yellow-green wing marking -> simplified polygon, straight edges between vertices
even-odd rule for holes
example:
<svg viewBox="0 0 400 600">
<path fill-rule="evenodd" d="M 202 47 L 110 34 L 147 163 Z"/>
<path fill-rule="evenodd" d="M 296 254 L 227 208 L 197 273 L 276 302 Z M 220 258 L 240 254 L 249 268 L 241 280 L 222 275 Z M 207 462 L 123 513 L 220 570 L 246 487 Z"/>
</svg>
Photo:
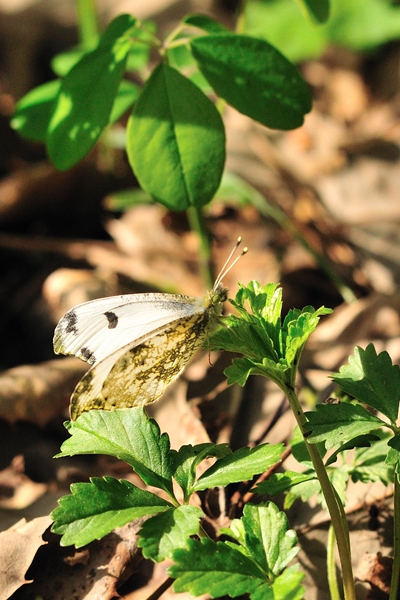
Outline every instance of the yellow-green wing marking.
<svg viewBox="0 0 400 600">
<path fill-rule="evenodd" d="M 122 347 L 94 365 L 78 384 L 71 398 L 71 419 L 74 420 L 83 412 L 93 409 L 111 410 L 115 408 L 142 406 L 159 399 L 167 386 L 178 377 L 196 350 L 202 343 L 208 332 L 214 329 L 222 312 L 222 306 L 227 296 L 227 289 L 221 286 L 216 290 L 210 292 L 203 298 L 194 299 L 197 309 L 195 313 L 174 320 L 170 323 Z M 190 313 L 193 313 L 193 302 L 190 302 Z"/>
</svg>

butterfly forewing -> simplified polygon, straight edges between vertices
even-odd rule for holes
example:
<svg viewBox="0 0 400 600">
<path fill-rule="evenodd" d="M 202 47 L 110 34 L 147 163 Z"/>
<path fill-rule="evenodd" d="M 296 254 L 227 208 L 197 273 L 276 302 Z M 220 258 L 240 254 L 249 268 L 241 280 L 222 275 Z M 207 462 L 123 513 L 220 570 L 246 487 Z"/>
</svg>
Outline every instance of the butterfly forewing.
<svg viewBox="0 0 400 600">
<path fill-rule="evenodd" d="M 92 364 L 99 362 L 125 345 L 176 320 L 195 313 L 198 309 L 198 299 L 189 296 L 161 294 L 133 294 L 105 298 L 84 303 L 73 308 L 62 318 L 56 328 L 54 336 L 54 349 L 57 354 L 67 354 L 74 355 Z"/>
</svg>

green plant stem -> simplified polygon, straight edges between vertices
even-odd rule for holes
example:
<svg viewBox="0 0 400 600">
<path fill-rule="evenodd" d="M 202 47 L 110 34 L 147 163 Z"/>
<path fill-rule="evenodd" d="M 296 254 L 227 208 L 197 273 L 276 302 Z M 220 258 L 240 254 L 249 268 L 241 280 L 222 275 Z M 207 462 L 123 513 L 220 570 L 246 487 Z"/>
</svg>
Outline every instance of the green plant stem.
<svg viewBox="0 0 400 600">
<path fill-rule="evenodd" d="M 389 600 L 397 600 L 398 596 L 400 577 L 400 485 L 397 472 L 395 473 L 394 492 L 394 533 L 393 556 L 393 562 L 391 584 L 390 589 Z"/>
<path fill-rule="evenodd" d="M 202 279 L 206 288 L 211 289 L 213 285 L 214 278 L 212 273 L 210 261 L 211 259 L 211 248 L 206 227 L 201 209 L 194 207 L 189 207 L 187 213 L 191 229 L 196 232 L 199 238 L 200 244 L 199 259 L 200 271 Z"/>
<path fill-rule="evenodd" d="M 340 500 L 337 496 L 329 478 L 321 456 L 317 446 L 304 440 L 318 478 L 330 515 L 337 542 L 342 571 L 344 595 L 345 600 L 356 600 L 354 580 L 352 569 L 349 536 L 347 520 L 343 517 L 343 513 Z M 295 417 L 300 428 L 303 432 L 303 427 L 306 423 L 306 418 L 293 387 L 288 387 L 284 389 Z"/>
<path fill-rule="evenodd" d="M 78 25 L 81 43 L 84 48 L 94 48 L 98 42 L 99 34 L 99 30 L 97 17 L 97 13 L 94 0 L 76 0 L 76 4 L 78 16 Z"/>
<path fill-rule="evenodd" d="M 331 523 L 328 531 L 327 554 L 327 564 L 328 584 L 331 597 L 331 600 L 341 600 L 337 578 L 336 566 L 335 557 L 335 546 L 336 538 L 334 529 Z"/>
</svg>

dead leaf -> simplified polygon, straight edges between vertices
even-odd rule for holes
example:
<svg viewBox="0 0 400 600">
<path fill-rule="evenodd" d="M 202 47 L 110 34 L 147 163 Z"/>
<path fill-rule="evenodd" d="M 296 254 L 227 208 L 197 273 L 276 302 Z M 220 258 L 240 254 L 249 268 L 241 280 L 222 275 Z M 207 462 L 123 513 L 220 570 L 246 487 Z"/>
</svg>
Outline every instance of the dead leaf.
<svg viewBox="0 0 400 600">
<path fill-rule="evenodd" d="M 49 516 L 35 518 L 28 523 L 23 519 L 7 530 L 0 533 L 0 600 L 6 600 L 19 588 L 23 585 L 31 582 L 25 578 L 25 575 L 39 547 L 46 544 L 42 537 L 43 533 L 51 525 L 51 520 Z"/>
<path fill-rule="evenodd" d="M 63 406 L 67 406 L 74 387 L 87 369 L 87 364 L 75 358 L 67 358 L 60 360 L 47 361 L 39 365 L 23 365 L 3 372 L 0 376 L 0 418 L 12 423 L 21 420 L 30 421 L 43 426 L 61 413 Z"/>
<path fill-rule="evenodd" d="M 73 547 L 60 547 L 60 536 L 47 532 L 46 537 L 48 544 L 37 555 L 29 571 L 29 576 L 34 580 L 29 589 L 29 595 L 27 589 L 21 588 L 12 600 L 31 600 L 37 596 L 47 600 L 108 600 L 118 596 L 117 588 L 133 573 L 141 559 L 141 555 L 137 547 L 137 533 L 143 521 L 137 520 L 116 530 L 99 541 L 95 541 L 81 549 L 77 550 Z"/>
</svg>

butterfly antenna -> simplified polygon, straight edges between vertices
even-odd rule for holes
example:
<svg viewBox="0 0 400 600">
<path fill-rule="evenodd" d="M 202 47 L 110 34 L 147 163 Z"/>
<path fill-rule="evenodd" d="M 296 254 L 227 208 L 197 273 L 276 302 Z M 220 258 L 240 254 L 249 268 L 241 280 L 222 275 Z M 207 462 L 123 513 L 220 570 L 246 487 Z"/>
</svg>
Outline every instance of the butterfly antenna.
<svg viewBox="0 0 400 600">
<path fill-rule="evenodd" d="M 242 238 L 239 236 L 235 245 L 224 264 L 217 277 L 214 284 L 214 290 L 220 284 L 222 280 L 227 274 L 236 264 L 241 257 L 248 252 L 248 248 L 246 246 L 241 252 L 235 259 L 231 264 L 230 262 L 237 249 L 242 242 Z"/>
</svg>

